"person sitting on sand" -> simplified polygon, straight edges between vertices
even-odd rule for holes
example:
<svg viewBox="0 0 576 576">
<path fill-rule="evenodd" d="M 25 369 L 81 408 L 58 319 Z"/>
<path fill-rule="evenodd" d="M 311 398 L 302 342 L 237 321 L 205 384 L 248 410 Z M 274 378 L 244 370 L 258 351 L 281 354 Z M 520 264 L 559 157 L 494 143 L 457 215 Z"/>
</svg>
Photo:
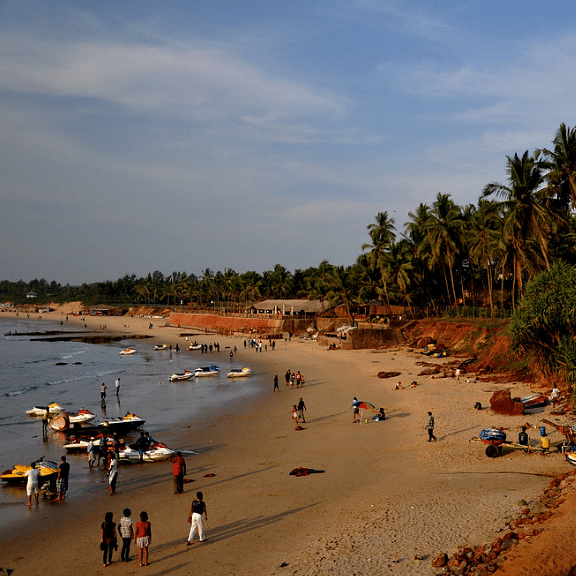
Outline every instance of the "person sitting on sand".
<svg viewBox="0 0 576 576">
<path fill-rule="evenodd" d="M 518 439 L 518 443 L 523 446 L 526 446 L 527 450 L 525 450 L 529 453 L 530 452 L 529 437 L 527 433 L 526 432 L 526 427 L 522 425 L 521 431 L 519 434 Z"/>
<path fill-rule="evenodd" d="M 379 408 L 379 412 L 373 417 L 373 421 L 378 422 L 384 421 L 385 419 L 385 415 L 383 407 Z"/>
</svg>

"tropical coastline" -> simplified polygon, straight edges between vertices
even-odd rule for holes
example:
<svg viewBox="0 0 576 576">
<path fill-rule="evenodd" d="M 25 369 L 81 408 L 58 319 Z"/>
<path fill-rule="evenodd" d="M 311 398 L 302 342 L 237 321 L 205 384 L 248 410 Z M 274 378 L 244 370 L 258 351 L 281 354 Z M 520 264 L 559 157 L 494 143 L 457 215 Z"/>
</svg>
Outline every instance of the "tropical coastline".
<svg viewBox="0 0 576 576">
<path fill-rule="evenodd" d="M 166 432 L 175 446 L 191 445 L 198 454 L 187 457 L 188 473 L 184 496 L 172 494 L 171 467 L 168 463 L 137 466 L 119 480 L 118 494 L 111 499 L 104 486 L 78 502 L 72 485 L 68 501 L 58 505 L 41 503 L 38 509 L 26 510 L 25 497 L 18 508 L 24 520 L 13 530 L 4 530 L 2 564 L 23 574 L 36 572 L 47 564 L 57 566 L 60 574 L 119 572 L 133 573 L 136 563 L 101 568 L 98 531 L 105 512 L 113 511 L 117 522 L 124 507 L 129 506 L 135 515 L 146 509 L 152 523 L 154 539 L 150 552 L 150 573 L 192 574 L 199 566 L 208 574 L 362 574 L 385 573 L 423 575 L 439 573 L 430 562 L 439 551 L 453 552 L 464 543 L 475 545 L 489 541 L 517 515 L 519 499 L 533 504 L 555 474 L 571 471 L 561 455 L 530 455 L 514 452 L 498 459 L 485 458 L 482 447 L 468 442 L 483 427 L 505 425 L 512 435 L 527 417 L 502 417 L 472 408 L 476 400 L 486 406 L 493 391 L 502 387 L 502 383 L 470 382 L 419 376 L 420 352 L 401 347 L 378 350 L 328 350 L 311 341 L 285 341 L 273 351 L 243 353 L 242 338 L 218 337 L 224 345 L 237 346 L 246 362 L 265 374 L 263 390 L 228 407 L 215 407 L 191 418 L 167 423 Z M 145 344 L 184 341 L 180 330 L 143 318 L 106 318 L 108 334 L 136 333 L 151 336 Z M 208 508 L 207 543 L 186 548 L 186 514 L 195 491 L 203 490 Z M 350 405 L 354 396 L 386 408 L 386 422 L 353 425 Z M 307 405 L 305 430 L 295 431 L 290 419 L 291 407 L 302 396 Z M 304 389 L 288 389 L 281 379 L 286 369 L 299 370 L 307 377 Z M 425 420 L 428 409 L 436 415 L 438 443 L 426 443 Z M 395 381 L 376 378 L 378 371 L 395 369 L 404 388 L 395 391 Z M 324 471 L 301 478 L 288 475 L 297 466 Z M 525 383 L 511 382 L 505 385 L 519 395 L 529 390 Z M 274 373 L 281 377 L 280 394 L 271 392 Z M 71 460 L 73 468 L 87 467 L 84 457 Z M 42 317 L 53 321 L 61 318 L 62 309 Z M 88 318 L 95 329 L 102 319 Z M 408 384 L 417 379 L 417 388 Z"/>
<path fill-rule="evenodd" d="M 103 486 L 80 503 L 74 500 L 74 487 L 64 505 L 41 505 L 26 512 L 24 498 L 20 507 L 26 521 L 4 534 L 4 564 L 22 573 L 33 573 L 47 562 L 58 564 L 60 574 L 101 573 L 98 530 L 106 510 L 114 511 L 116 521 L 124 507 L 148 510 L 155 536 L 150 555 L 152 573 L 192 573 L 198 563 L 209 574 L 349 574 L 352 567 L 356 573 L 435 574 L 430 561 L 439 550 L 452 552 L 465 541 L 474 544 L 490 540 L 516 513 L 518 499 L 534 502 L 554 474 L 568 471 L 562 457 L 514 454 L 498 459 L 486 459 L 481 448 L 467 442 L 482 427 L 503 423 L 493 415 L 473 410 L 471 398 L 487 405 L 490 393 L 501 385 L 417 377 L 419 353 L 395 347 L 384 351 L 328 351 L 313 342 L 294 340 L 265 353 L 252 353 L 245 362 L 256 361 L 267 374 L 268 387 L 230 409 L 215 409 L 191 420 L 169 423 L 171 441 L 177 445 L 192 445 L 199 454 L 187 457 L 189 480 L 183 496 L 172 495 L 171 466 L 163 463 L 132 471 L 119 484 L 118 493 L 112 500 Z M 196 490 L 204 491 L 210 516 L 207 529 L 208 543 L 185 549 L 187 509 Z M 149 330 L 149 319 L 123 318 L 108 318 L 106 331 L 120 333 L 126 330 L 151 335 L 145 346 L 178 338 L 179 330 L 161 325 Z M 389 417 L 382 423 L 351 425 L 350 403 L 354 395 L 384 406 Z M 290 390 L 282 384 L 280 393 L 272 394 L 272 377 L 288 368 L 302 371 L 308 380 L 302 390 Z M 308 408 L 305 430 L 295 431 L 290 420 L 291 407 L 302 395 Z M 376 378 L 378 370 L 394 367 L 404 385 L 417 378 L 419 387 L 394 390 L 393 382 Z M 435 410 L 439 443 L 425 444 L 424 419 L 427 409 Z M 301 479 L 288 475 L 297 466 L 325 471 Z M 505 419 L 510 430 L 527 418 Z M 241 338 L 222 338 L 223 342 L 240 347 Z M 21 544 L 27 541 L 37 542 L 31 555 Z M 71 461 L 73 467 L 87 466 L 83 457 Z M 127 571 L 117 561 L 106 571 Z M 509 383 L 519 393 L 527 385 Z M 58 546 L 66 541 L 65 554 Z"/>
</svg>

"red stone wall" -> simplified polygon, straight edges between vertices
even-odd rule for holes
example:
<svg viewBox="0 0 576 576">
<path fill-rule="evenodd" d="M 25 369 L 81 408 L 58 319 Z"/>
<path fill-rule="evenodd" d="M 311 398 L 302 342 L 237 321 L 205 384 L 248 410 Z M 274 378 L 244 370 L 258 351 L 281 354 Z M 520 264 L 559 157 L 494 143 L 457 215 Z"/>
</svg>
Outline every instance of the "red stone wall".
<svg viewBox="0 0 576 576">
<path fill-rule="evenodd" d="M 253 328 L 258 333 L 274 333 L 281 332 L 283 328 L 283 324 L 282 320 L 273 320 L 254 318 L 227 317 L 210 314 L 199 314 L 171 313 L 168 321 L 171 326 L 186 328 L 192 328 L 204 331 L 215 332 L 223 334 L 229 334 L 237 332 L 242 332 L 249 333 Z"/>
</svg>

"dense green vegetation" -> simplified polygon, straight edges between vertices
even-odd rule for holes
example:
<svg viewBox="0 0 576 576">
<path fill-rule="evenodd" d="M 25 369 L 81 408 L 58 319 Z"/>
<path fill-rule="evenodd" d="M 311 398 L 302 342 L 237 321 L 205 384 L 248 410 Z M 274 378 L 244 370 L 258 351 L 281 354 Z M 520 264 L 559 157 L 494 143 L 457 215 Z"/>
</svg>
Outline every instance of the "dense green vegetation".
<svg viewBox="0 0 576 576">
<path fill-rule="evenodd" d="M 526 283 L 558 262 L 576 265 L 576 252 L 574 248 L 576 193 L 576 129 L 561 124 L 552 142 L 552 147 L 506 157 L 507 179 L 505 183 L 489 183 L 482 192 L 476 205 L 458 206 L 448 194 L 438 193 L 431 204 L 422 203 L 412 212 L 402 234 L 386 212 L 377 213 L 374 222 L 367 226 L 368 240 L 356 262 L 348 267 L 334 266 L 325 261 L 314 267 L 292 273 L 279 264 L 269 271 L 237 273 L 230 268 L 218 273 L 206 268 L 200 276 L 179 271 L 166 276 L 158 270 L 141 279 L 131 274 L 117 280 L 73 287 L 43 280 L 28 282 L 0 282 L 0 301 L 25 302 L 27 292 L 38 293 L 36 302 L 80 300 L 86 303 L 188 305 L 234 311 L 263 298 L 320 298 L 342 304 L 350 311 L 356 305 L 376 301 L 384 305 L 401 305 L 409 315 L 426 309 L 432 312 L 449 309 L 452 314 L 481 309 L 491 317 L 516 309 Z"/>
<path fill-rule="evenodd" d="M 518 351 L 528 352 L 532 351 L 536 352 L 537 357 L 543 360 L 551 371 L 562 373 L 567 381 L 576 382 L 576 268 L 561 262 L 555 262 L 549 270 L 540 274 L 527 285 L 524 295 L 511 322 L 512 346 Z"/>
</svg>

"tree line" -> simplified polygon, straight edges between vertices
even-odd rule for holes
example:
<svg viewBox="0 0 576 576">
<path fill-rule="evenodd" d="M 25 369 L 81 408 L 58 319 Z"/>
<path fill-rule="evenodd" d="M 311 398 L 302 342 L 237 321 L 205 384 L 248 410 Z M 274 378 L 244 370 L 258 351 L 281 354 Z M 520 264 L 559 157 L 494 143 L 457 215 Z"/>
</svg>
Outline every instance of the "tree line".
<svg viewBox="0 0 576 576">
<path fill-rule="evenodd" d="M 422 203 L 411 213 L 403 230 L 399 231 L 387 212 L 379 212 L 367 227 L 368 238 L 354 265 L 336 266 L 324 261 L 317 266 L 291 272 L 278 263 L 270 271 L 238 273 L 231 269 L 215 272 L 208 268 L 199 275 L 176 272 L 166 276 L 158 270 L 140 278 L 129 274 L 118 280 L 71 286 L 36 279 L 29 283 L 0 281 L 0 300 L 24 301 L 28 292 L 37 292 L 39 301 L 80 300 L 87 303 L 190 305 L 199 307 L 242 311 L 244 305 L 266 298 L 312 298 L 342 304 L 350 313 L 355 306 L 375 302 L 385 306 L 400 305 L 413 314 L 425 308 L 433 310 L 449 307 L 454 310 L 464 306 L 486 307 L 492 317 L 501 310 L 515 310 L 528 282 L 558 261 L 576 265 L 574 210 L 576 206 L 576 129 L 560 124 L 550 147 L 506 157 L 506 182 L 489 182 L 482 191 L 476 204 L 460 206 L 449 195 L 439 192 L 430 204 Z"/>
</svg>

